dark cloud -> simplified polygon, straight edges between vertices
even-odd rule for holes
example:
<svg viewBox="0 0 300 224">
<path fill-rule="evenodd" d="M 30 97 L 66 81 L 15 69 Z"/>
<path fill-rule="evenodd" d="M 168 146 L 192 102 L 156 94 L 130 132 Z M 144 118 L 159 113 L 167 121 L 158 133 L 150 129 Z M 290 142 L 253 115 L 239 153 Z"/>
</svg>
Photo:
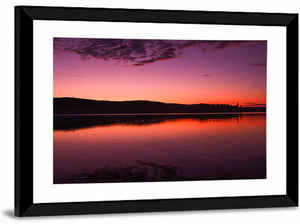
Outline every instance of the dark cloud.
<svg viewBox="0 0 300 224">
<path fill-rule="evenodd" d="M 202 76 L 207 77 L 211 76 L 211 74 L 207 74 Z"/>
<path fill-rule="evenodd" d="M 158 61 L 177 58 L 181 56 L 185 48 L 194 46 L 203 52 L 212 52 L 218 50 L 222 50 L 230 46 L 254 46 L 262 43 L 256 43 L 265 41 L 206 41 L 184 40 L 146 40 L 124 39 L 102 39 L 80 38 L 54 38 L 54 49 L 59 50 L 77 53 L 84 60 L 90 58 L 95 58 L 105 60 L 114 60 L 118 62 L 122 62 L 137 66 L 148 64 Z"/>
</svg>

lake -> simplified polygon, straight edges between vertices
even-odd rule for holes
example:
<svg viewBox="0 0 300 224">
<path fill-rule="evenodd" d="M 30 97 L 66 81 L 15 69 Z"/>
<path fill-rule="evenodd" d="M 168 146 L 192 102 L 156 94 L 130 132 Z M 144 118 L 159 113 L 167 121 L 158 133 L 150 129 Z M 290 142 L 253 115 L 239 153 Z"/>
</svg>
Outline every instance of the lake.
<svg viewBox="0 0 300 224">
<path fill-rule="evenodd" d="M 266 178 L 266 113 L 260 113 L 216 113 L 214 114 L 126 114 L 104 115 L 66 115 L 54 116 L 54 183 L 90 183 L 123 182 L 168 181 L 215 180 L 244 179 L 261 179 Z"/>
</svg>

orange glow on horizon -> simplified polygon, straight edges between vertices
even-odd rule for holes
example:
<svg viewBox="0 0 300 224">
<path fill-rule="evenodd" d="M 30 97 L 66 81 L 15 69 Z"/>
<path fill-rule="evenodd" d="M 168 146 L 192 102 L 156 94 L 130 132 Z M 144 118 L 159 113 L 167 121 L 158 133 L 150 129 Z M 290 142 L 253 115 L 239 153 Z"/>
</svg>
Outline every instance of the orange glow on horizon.
<svg viewBox="0 0 300 224">
<path fill-rule="evenodd" d="M 236 106 L 237 104 L 242 107 L 256 107 L 254 106 L 261 107 L 265 107 L 267 102 L 263 99 L 259 99 L 253 102 L 254 101 L 245 101 L 234 99 L 236 100 L 217 100 L 217 99 L 213 101 L 211 100 L 194 100 L 178 101 L 174 99 L 167 100 L 163 100 L 158 98 L 152 98 L 154 99 L 148 98 L 134 98 L 130 99 L 126 98 L 105 99 L 97 97 L 90 97 L 70 96 L 58 96 L 54 95 L 54 98 L 64 98 L 62 97 L 77 98 L 90 100 L 105 101 L 149 101 L 165 103 L 172 104 L 172 103 L 179 104 L 193 105 L 194 104 L 224 104 L 229 105 Z"/>
</svg>

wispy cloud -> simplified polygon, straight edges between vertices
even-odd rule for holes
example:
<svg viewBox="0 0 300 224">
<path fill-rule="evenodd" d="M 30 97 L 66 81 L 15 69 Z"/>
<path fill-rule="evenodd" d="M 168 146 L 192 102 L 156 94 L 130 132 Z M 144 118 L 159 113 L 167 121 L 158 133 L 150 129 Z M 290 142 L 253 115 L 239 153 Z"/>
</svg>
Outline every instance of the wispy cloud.
<svg viewBox="0 0 300 224">
<path fill-rule="evenodd" d="M 163 60 L 179 58 L 183 53 L 183 49 L 190 47 L 196 47 L 203 52 L 212 52 L 224 49 L 231 46 L 239 46 L 256 47 L 257 45 L 264 44 L 266 41 L 206 41 L 184 40 L 149 40 L 127 39 L 102 39 L 80 38 L 54 38 L 54 49 L 59 50 L 77 53 L 84 60 L 90 58 L 95 58 L 105 60 L 113 60 L 137 66 L 145 65 L 148 64 Z"/>
</svg>

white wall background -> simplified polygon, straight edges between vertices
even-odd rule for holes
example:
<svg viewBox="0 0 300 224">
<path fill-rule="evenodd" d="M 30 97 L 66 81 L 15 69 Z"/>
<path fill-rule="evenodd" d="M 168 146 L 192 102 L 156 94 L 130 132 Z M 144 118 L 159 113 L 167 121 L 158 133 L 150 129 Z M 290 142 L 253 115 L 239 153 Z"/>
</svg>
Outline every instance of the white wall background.
<svg viewBox="0 0 300 224">
<path fill-rule="evenodd" d="M 1 179 L 0 200 L 0 223 L 14 223 L 18 222 L 27 223 L 113 223 L 128 223 L 132 224 L 137 223 L 141 224 L 146 223 L 170 223 L 174 224 L 181 223 L 228 223 L 232 224 L 239 223 L 249 224 L 266 222 L 271 223 L 299 223 L 300 219 L 300 209 L 296 208 L 243 209 L 239 210 L 194 211 L 190 212 L 174 212 L 154 213 L 132 214 L 98 215 L 69 216 L 53 217 L 19 218 L 13 217 L 14 195 L 14 103 L 14 5 L 70 6 L 120 8 L 174 9 L 197 10 L 224 11 L 274 12 L 300 13 L 300 0 L 275 0 L 271 1 L 263 0 L 211 0 L 207 1 L 185 0 L 102 0 L 11 0 L 0 0 L 0 7 L 1 24 L 0 61 L 1 68 L 0 77 L 0 94 L 1 98 L 0 121 L 0 141 L 1 145 L 0 154 L 0 175 Z"/>
</svg>

